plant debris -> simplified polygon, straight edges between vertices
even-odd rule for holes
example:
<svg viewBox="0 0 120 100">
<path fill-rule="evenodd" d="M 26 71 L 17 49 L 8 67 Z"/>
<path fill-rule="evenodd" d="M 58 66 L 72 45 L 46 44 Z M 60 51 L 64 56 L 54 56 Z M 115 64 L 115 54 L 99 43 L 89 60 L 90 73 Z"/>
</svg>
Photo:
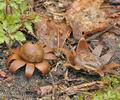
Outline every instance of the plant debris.
<svg viewBox="0 0 120 100">
<path fill-rule="evenodd" d="M 75 38 L 79 40 L 79 39 L 82 35 L 83 33 L 86 37 L 87 34 L 101 31 L 105 29 L 108 25 L 110 21 L 110 20 L 106 18 L 106 14 L 105 13 L 102 9 L 100 9 L 101 6 L 104 1 L 105 0 L 75 0 L 72 4 L 70 8 L 70 9 L 67 10 L 67 16 L 66 18 L 68 22 L 71 26 L 73 30 L 74 36 Z"/>
<path fill-rule="evenodd" d="M 6 77 L 6 73 L 4 71 L 0 70 L 0 77 L 5 78 Z"/>
<path fill-rule="evenodd" d="M 94 89 L 95 90 L 96 88 L 96 90 L 100 88 L 102 89 L 107 83 L 102 81 L 93 81 L 95 82 L 86 83 L 74 86 L 68 87 L 67 87 L 63 85 L 57 85 L 51 86 L 53 85 L 44 86 L 33 90 L 37 92 L 37 94 L 41 95 L 39 96 L 44 96 L 48 94 L 52 93 L 53 89 L 55 89 L 57 93 L 58 89 L 59 90 L 58 94 L 61 95 L 59 94 L 65 93 L 69 95 L 72 95 L 80 92 L 81 91 L 88 91 Z"/>
<path fill-rule="evenodd" d="M 1 0 L 0 3 L 0 69 L 0 100 L 54 100 L 116 100 L 120 99 L 119 87 L 120 81 L 120 40 L 120 5 L 119 0 L 26 0 Z"/>
<path fill-rule="evenodd" d="M 38 39 L 39 37 L 39 41 L 43 43 L 48 47 L 52 48 L 56 48 L 63 47 L 67 38 L 70 36 L 71 30 L 70 26 L 68 25 L 64 22 L 56 22 L 53 20 L 48 19 L 48 17 L 41 16 L 40 19 L 41 20 L 37 23 L 35 25 L 36 35 Z"/>
</svg>

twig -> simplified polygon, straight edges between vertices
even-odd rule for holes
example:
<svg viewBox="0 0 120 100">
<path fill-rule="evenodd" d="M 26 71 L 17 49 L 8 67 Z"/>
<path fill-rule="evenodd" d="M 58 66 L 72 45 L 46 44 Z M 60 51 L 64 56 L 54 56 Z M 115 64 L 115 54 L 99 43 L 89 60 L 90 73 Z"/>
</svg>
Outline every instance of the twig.
<svg viewBox="0 0 120 100">
<path fill-rule="evenodd" d="M 86 39 L 88 42 L 98 37 L 108 31 L 112 28 L 113 28 L 113 25 L 109 25 L 104 31 L 97 33 L 90 37 L 89 37 Z"/>
<path fill-rule="evenodd" d="M 99 88 L 103 88 L 105 86 L 106 82 L 100 81 L 93 81 L 95 82 L 91 82 L 78 85 L 64 88 L 62 88 L 66 86 L 62 85 L 54 85 L 55 90 L 60 93 L 59 94 L 59 95 L 64 93 L 68 93 L 66 94 L 71 95 L 76 94 L 81 91 L 91 90 L 95 89 L 94 90 Z M 36 91 L 38 95 L 43 96 L 47 95 L 52 93 L 53 89 L 53 86 L 51 85 L 47 85 L 49 86 L 44 86 L 39 88 L 38 90 L 38 88 L 34 91 Z"/>
<path fill-rule="evenodd" d="M 51 73 L 49 74 L 52 80 L 52 88 L 53 86 L 52 92 L 53 96 L 51 97 L 55 98 L 55 86 L 54 88 L 55 84 L 54 79 Z"/>
</svg>

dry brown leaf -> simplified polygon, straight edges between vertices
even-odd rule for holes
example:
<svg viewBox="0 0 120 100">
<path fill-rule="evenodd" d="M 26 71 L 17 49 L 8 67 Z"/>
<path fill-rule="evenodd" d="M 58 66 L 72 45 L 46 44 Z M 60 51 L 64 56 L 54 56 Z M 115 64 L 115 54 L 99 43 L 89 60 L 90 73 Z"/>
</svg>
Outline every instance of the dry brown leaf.
<svg viewBox="0 0 120 100">
<path fill-rule="evenodd" d="M 6 77 L 6 73 L 4 71 L 0 70 L 0 77 L 5 78 Z"/>
<path fill-rule="evenodd" d="M 12 79 L 12 77 L 6 74 L 7 73 L 1 70 L 0 71 L 0 78 L 4 78 L 3 82 L 10 82 Z"/>
<path fill-rule="evenodd" d="M 4 82 L 11 82 L 13 79 L 13 77 L 9 76 L 7 76 L 4 80 Z"/>
<path fill-rule="evenodd" d="M 116 68 L 120 67 L 120 64 L 114 63 L 115 62 L 108 64 L 103 67 L 103 71 L 108 72 L 111 70 L 115 69 Z"/>
<path fill-rule="evenodd" d="M 39 41 L 40 41 L 46 45 L 48 47 L 53 48 L 62 47 L 64 45 L 65 41 L 69 36 L 71 32 L 71 29 L 69 25 L 68 25 L 64 22 L 56 22 L 53 20 L 51 20 L 46 17 L 41 16 L 40 19 L 40 21 L 36 24 L 35 25 L 36 35 L 39 39 Z"/>
<path fill-rule="evenodd" d="M 71 26 L 73 30 L 74 36 L 75 38 L 79 40 L 82 35 L 82 33 L 85 33 L 86 36 L 88 33 L 94 32 L 97 32 L 105 29 L 108 25 L 109 20 L 105 18 L 106 16 L 104 12 L 100 9 L 101 4 L 105 1 L 103 0 L 75 0 L 72 4 L 70 8 L 70 9 L 67 10 L 67 16 L 66 18 L 68 22 Z"/>
</svg>

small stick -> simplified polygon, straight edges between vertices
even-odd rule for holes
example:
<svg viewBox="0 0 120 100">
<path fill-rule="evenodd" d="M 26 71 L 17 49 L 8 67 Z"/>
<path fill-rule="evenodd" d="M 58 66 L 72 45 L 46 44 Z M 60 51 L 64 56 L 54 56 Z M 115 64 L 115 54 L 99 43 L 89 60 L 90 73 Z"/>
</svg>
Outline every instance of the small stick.
<svg viewBox="0 0 120 100">
<path fill-rule="evenodd" d="M 89 37 L 86 39 L 87 41 L 88 42 L 98 37 L 104 33 L 108 31 L 112 28 L 113 28 L 113 25 L 109 25 L 104 31 L 97 33 L 94 35 L 90 37 Z"/>
<path fill-rule="evenodd" d="M 84 83 L 79 85 L 73 86 L 66 88 L 61 88 L 66 86 L 62 85 L 54 85 L 54 89 L 60 92 L 57 92 L 60 94 L 58 95 L 65 93 L 69 94 L 70 95 L 76 94 L 81 91 L 89 90 L 93 90 L 94 88 L 94 90 L 99 88 L 103 88 L 106 83 L 107 82 L 101 81 L 92 81 L 94 82 Z M 44 86 L 36 89 L 35 91 L 36 91 L 38 95 L 43 96 L 50 94 L 51 94 L 53 90 L 53 86 L 51 85 L 46 85 L 48 86 Z"/>
<path fill-rule="evenodd" d="M 56 92 L 54 85 L 55 87 L 55 84 L 54 79 L 52 74 L 51 73 L 49 74 L 52 80 L 52 88 L 53 86 L 52 91 L 52 97 L 55 98 L 55 90 Z"/>
</svg>

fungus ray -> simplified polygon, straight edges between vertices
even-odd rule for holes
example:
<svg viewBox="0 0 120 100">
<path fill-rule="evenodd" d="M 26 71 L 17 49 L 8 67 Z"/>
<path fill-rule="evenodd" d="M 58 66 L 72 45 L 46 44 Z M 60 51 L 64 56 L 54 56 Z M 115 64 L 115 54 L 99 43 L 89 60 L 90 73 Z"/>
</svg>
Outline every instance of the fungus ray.
<svg viewBox="0 0 120 100">
<path fill-rule="evenodd" d="M 25 66 L 26 63 L 22 60 L 18 59 L 20 60 L 14 60 L 10 65 L 10 66 L 9 70 L 14 73 L 20 68 Z"/>
</svg>

